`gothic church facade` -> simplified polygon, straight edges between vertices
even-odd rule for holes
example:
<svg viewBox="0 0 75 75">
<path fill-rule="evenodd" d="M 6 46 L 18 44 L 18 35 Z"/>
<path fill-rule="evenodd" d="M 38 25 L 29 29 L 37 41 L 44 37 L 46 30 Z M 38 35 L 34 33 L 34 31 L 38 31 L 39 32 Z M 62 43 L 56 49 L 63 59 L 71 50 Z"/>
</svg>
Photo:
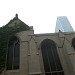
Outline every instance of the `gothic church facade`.
<svg viewBox="0 0 75 75">
<path fill-rule="evenodd" d="M 75 52 L 74 45 L 73 45 L 75 41 L 75 32 L 60 32 L 56 33 L 40 34 L 34 34 L 34 31 L 32 27 L 30 27 L 30 30 L 26 31 L 19 32 L 14 35 L 11 39 L 10 41 L 9 39 L 10 44 L 8 52 L 7 61 L 6 69 L 3 71 L 1 75 L 75 75 Z M 12 23 L 7 26 L 14 26 L 14 24 L 18 25 L 20 22 L 20 20 L 18 19 L 13 21 L 12 22 Z M 10 58 L 12 57 L 13 59 Z M 13 58 L 12 56 L 13 54 Z"/>
</svg>

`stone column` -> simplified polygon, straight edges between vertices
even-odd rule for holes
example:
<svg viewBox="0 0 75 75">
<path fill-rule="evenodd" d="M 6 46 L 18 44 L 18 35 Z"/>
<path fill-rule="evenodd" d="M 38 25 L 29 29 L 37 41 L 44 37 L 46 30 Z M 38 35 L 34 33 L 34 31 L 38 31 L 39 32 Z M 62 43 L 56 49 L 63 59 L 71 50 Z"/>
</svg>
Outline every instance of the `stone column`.
<svg viewBox="0 0 75 75">
<path fill-rule="evenodd" d="M 37 75 L 35 74 L 40 75 L 41 71 L 39 58 L 39 54 L 37 52 L 37 48 L 36 43 L 33 37 L 30 39 L 29 46 L 30 53 L 29 56 L 29 74 L 31 75 L 35 75 L 33 74 Z"/>
<path fill-rule="evenodd" d="M 28 52 L 27 54 L 28 50 L 28 42 L 26 41 L 22 41 L 20 45 L 20 75 L 28 75 Z"/>
</svg>

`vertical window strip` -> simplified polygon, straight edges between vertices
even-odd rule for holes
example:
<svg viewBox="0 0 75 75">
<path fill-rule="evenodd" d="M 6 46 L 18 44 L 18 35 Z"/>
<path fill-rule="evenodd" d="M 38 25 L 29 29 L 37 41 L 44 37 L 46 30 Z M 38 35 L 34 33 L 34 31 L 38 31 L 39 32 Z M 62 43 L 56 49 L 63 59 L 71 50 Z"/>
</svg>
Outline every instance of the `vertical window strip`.
<svg viewBox="0 0 75 75">
<path fill-rule="evenodd" d="M 50 71 L 49 72 L 51 72 L 50 60 L 49 60 L 49 55 L 46 47 L 47 58 L 48 57 L 49 70 L 50 69 Z M 47 47 L 47 46 L 46 46 Z"/>
<path fill-rule="evenodd" d="M 50 49 L 52 52 L 54 62 L 53 60 L 54 63 L 55 69 L 56 72 L 57 70 L 56 63 L 53 50 L 52 46 L 51 44 L 51 49 Z"/>
<path fill-rule="evenodd" d="M 43 46 L 41 47 L 43 51 L 42 50 L 43 59 L 44 63 L 45 71 L 46 72 L 50 71 L 49 68 L 48 64 L 49 65 L 47 54 L 45 51 L 45 47 L 46 49 L 45 45 L 43 48 Z"/>
</svg>

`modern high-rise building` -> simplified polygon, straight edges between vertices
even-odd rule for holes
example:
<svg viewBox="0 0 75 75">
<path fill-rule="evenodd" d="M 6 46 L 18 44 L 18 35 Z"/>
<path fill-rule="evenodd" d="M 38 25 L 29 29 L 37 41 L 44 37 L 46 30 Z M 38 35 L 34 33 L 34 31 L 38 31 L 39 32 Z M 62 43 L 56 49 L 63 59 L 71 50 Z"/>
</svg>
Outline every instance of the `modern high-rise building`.
<svg viewBox="0 0 75 75">
<path fill-rule="evenodd" d="M 63 31 L 61 32 L 74 32 L 74 31 L 69 21 L 66 16 L 61 16 L 57 18 L 57 19 L 56 25 L 55 32 Z"/>
</svg>

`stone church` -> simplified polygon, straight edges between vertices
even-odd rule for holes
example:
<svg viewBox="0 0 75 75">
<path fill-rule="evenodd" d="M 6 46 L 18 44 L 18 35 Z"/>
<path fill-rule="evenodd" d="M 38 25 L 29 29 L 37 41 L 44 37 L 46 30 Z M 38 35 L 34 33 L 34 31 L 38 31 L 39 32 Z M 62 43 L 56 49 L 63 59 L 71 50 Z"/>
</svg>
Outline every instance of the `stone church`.
<svg viewBox="0 0 75 75">
<path fill-rule="evenodd" d="M 19 32 L 14 35 L 11 39 L 10 41 L 9 39 L 10 47 L 8 51 L 7 61 L 7 65 L 5 70 L 0 75 L 75 75 L 75 32 L 60 32 L 54 33 L 38 34 L 34 34 L 34 31 L 32 26 L 30 26 L 30 30 L 24 31 Z M 21 22 L 23 22 L 18 18 L 16 20 L 12 20 L 12 23 L 8 24 L 9 27 L 16 25 L 14 24 L 18 25 Z M 17 15 L 14 17 L 18 17 L 19 16 Z"/>
</svg>

